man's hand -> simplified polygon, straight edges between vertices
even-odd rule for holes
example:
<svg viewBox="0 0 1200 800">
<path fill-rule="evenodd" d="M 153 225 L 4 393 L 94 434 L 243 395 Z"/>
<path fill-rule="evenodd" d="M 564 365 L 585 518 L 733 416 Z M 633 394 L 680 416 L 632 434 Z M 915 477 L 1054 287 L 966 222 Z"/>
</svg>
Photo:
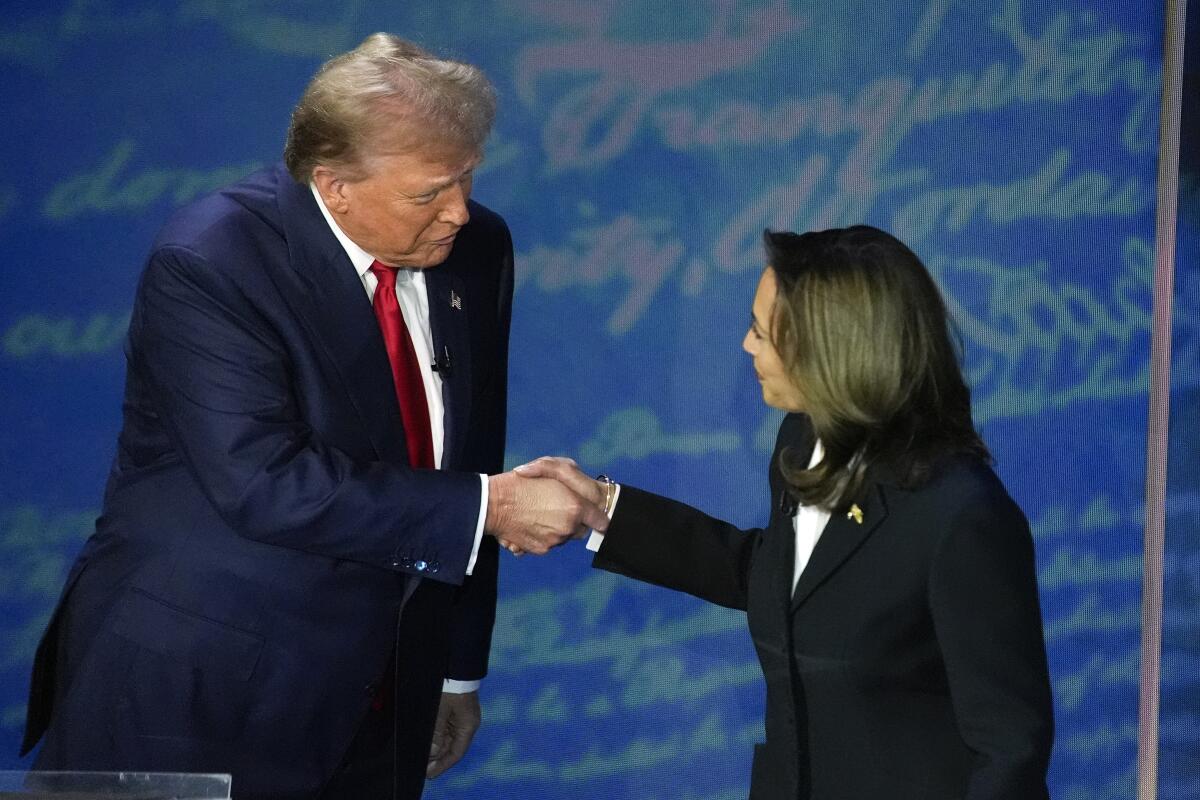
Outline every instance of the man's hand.
<svg viewBox="0 0 1200 800">
<path fill-rule="evenodd" d="M 515 468 L 515 472 L 524 477 L 531 478 L 552 478 L 570 489 L 580 497 L 590 501 L 603 511 L 606 493 L 604 484 L 584 474 L 573 459 L 563 457 L 545 456 Z"/>
<path fill-rule="evenodd" d="M 591 479 L 583 476 L 569 459 L 539 459 L 534 465 L 544 462 L 552 462 L 544 468 L 568 476 L 566 481 L 544 477 L 526 477 L 523 471 L 530 467 L 536 472 L 543 468 L 530 465 L 489 478 L 489 496 L 485 530 L 513 552 L 530 552 L 541 555 L 571 538 L 582 536 L 590 529 L 605 531 L 608 521 L 603 511 L 604 492 Z M 583 477 L 582 481 L 570 474 L 571 470 Z"/>
<path fill-rule="evenodd" d="M 481 711 L 477 692 L 459 693 L 443 692 L 437 714 L 432 744 L 427 767 L 427 778 L 436 778 L 458 762 L 466 752 L 481 722 Z"/>
</svg>

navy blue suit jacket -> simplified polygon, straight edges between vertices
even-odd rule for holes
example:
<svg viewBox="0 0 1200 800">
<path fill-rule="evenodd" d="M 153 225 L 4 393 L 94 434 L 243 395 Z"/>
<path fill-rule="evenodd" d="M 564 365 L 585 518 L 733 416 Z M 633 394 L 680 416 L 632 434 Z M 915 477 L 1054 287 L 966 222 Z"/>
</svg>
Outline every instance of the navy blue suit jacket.
<svg viewBox="0 0 1200 800">
<path fill-rule="evenodd" d="M 301 797 L 314 795 L 337 766 L 364 715 L 394 646 L 397 652 L 400 727 L 422 768 L 443 678 L 476 679 L 485 675 L 495 605 L 497 547 L 485 536 L 472 577 L 465 574 L 480 509 L 480 474 L 502 471 L 512 270 L 511 239 L 501 218 L 475 202 L 447 261 L 426 273 L 434 351 L 451 355 L 450 370 L 442 372 L 445 421 L 443 470 L 412 470 L 383 341 L 369 299 L 311 193 L 276 165 L 181 210 L 160 233 L 139 284 L 127 345 L 128 370 L 122 429 L 100 520 L 76 563 L 36 658 L 24 749 L 45 735 L 38 768 L 233 772 L 237 797 Z M 421 581 L 396 628 L 408 581 Z"/>
</svg>

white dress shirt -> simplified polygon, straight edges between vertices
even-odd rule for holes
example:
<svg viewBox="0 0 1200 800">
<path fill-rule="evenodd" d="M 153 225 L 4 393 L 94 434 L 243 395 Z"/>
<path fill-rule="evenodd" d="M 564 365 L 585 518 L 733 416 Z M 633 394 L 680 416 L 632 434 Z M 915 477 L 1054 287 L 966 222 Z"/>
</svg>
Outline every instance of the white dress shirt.
<svg viewBox="0 0 1200 800">
<path fill-rule="evenodd" d="M 409 332 L 420 369 L 430 416 L 430 423 L 435 465 L 441 469 L 444 450 L 444 412 L 441 376 L 432 369 L 434 351 L 429 316 L 428 294 L 423 270 L 398 268 L 396 272 L 396 295 L 407 328 Z M 369 269 L 376 259 L 351 240 L 337 224 L 326 207 L 315 186 L 310 183 L 310 189 L 324 218 L 354 267 L 368 297 L 372 301 L 379 281 Z M 480 506 L 473 545 L 466 571 L 467 576 L 472 574 L 482 539 L 489 493 L 487 475 L 480 474 L 481 488 Z M 478 690 L 480 681 L 457 681 L 447 679 L 444 683 L 444 691 L 460 693 Z"/>
</svg>

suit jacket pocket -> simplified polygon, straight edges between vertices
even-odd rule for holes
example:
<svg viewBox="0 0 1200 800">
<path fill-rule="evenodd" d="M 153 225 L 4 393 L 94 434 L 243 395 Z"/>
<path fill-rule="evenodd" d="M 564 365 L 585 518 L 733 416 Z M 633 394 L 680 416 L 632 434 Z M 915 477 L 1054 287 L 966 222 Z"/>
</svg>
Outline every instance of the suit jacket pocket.
<svg viewBox="0 0 1200 800">
<path fill-rule="evenodd" d="M 230 743 L 244 730 L 252 696 L 252 679 L 265 645 L 262 638 L 165 603 L 140 589 L 133 589 L 124 597 L 114 617 L 113 633 L 136 644 L 118 705 L 117 729 L 136 736 L 153 736 Z"/>
<path fill-rule="evenodd" d="M 114 632 L 148 650 L 193 666 L 199 669 L 223 673 L 242 681 L 248 680 L 252 675 L 264 645 L 262 638 L 173 606 L 135 587 L 127 595 L 116 611 L 114 622 Z"/>
</svg>

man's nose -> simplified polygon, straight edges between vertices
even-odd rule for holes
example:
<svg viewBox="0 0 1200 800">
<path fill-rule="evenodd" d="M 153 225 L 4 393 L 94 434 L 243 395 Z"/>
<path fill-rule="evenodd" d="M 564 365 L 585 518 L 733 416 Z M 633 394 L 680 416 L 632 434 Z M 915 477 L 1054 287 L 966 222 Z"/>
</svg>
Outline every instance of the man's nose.
<svg viewBox="0 0 1200 800">
<path fill-rule="evenodd" d="M 461 227 L 467 224 L 469 220 L 469 213 L 467 202 L 469 197 L 468 190 L 462 183 L 457 183 L 444 190 L 445 201 L 439 213 L 439 221 Z"/>
</svg>

